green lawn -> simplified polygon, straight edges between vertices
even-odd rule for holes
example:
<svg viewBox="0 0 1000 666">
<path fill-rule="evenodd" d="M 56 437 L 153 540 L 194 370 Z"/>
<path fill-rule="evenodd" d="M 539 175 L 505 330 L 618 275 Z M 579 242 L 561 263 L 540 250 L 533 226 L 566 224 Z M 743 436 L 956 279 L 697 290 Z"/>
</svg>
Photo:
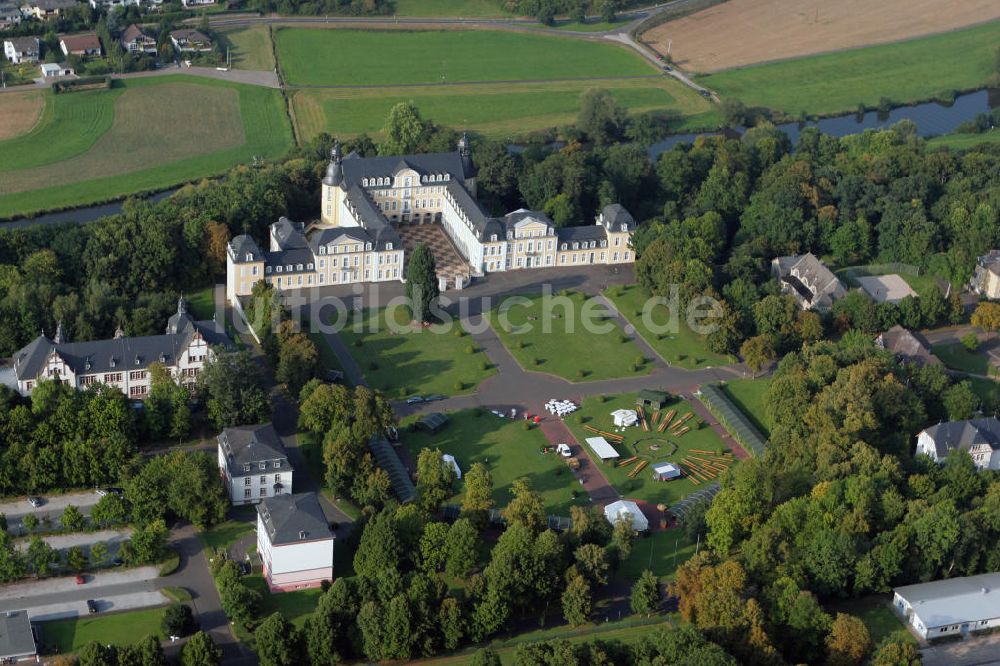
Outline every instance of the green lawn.
<svg viewBox="0 0 1000 666">
<path fill-rule="evenodd" d="M 634 478 L 627 477 L 639 462 L 621 467 L 605 464 L 600 468 L 612 485 L 625 497 L 672 505 L 692 492 L 705 486 L 706 482 L 699 479 L 700 485 L 696 484 L 688 477 L 666 482 L 657 482 L 652 479 L 652 466 L 660 462 L 678 462 L 687 456 L 690 449 L 715 451 L 727 448 L 708 425 L 697 426 L 700 420 L 696 415 L 686 423 L 693 429 L 680 437 L 675 437 L 668 432 L 658 433 L 653 426 L 647 433 L 639 425 L 627 428 L 623 445 L 614 445 L 622 460 L 635 456 L 650 463 Z M 584 429 L 583 425 L 589 425 L 603 431 L 616 432 L 610 413 L 622 408 L 635 409 L 635 393 L 628 393 L 609 397 L 604 403 L 601 397 L 591 397 L 584 399 L 580 410 L 567 418 L 566 422 L 580 446 L 587 447 L 586 438 L 598 436 Z M 686 401 L 675 399 L 664 410 L 677 409 L 674 421 L 692 410 Z M 597 459 L 588 448 L 593 460 Z M 650 449 L 655 445 L 659 450 Z"/>
<path fill-rule="evenodd" d="M 197 537 L 209 548 L 215 550 L 226 549 L 242 537 L 254 531 L 256 522 L 248 520 L 227 520 L 210 529 L 199 532 Z"/>
<path fill-rule="evenodd" d="M 981 408 L 985 413 L 990 414 L 994 413 L 1000 409 L 1000 383 L 994 380 L 976 377 L 970 377 L 966 379 L 971 382 L 974 393 L 980 398 L 981 404 Z"/>
<path fill-rule="evenodd" d="M 524 431 L 524 421 L 515 421 L 498 417 L 487 411 L 477 416 L 475 411 L 468 410 L 448 414 L 450 421 L 441 431 L 432 435 L 419 431 L 403 430 L 401 438 L 415 460 L 422 448 L 436 448 L 455 457 L 464 473 L 476 462 L 484 462 L 493 476 L 494 488 L 493 497 L 497 507 L 504 507 L 511 498 L 510 487 L 515 478 L 528 477 L 531 487 L 540 493 L 550 514 L 568 516 L 570 504 L 586 500 L 586 493 L 580 491 L 581 500 L 574 500 L 573 492 L 578 483 L 562 458 L 553 453 L 544 454 L 540 451 L 549 443 L 539 428 Z M 463 491 L 460 487 L 450 503 L 460 503 Z M 403 422 L 407 425 L 418 419 L 412 417 Z"/>
<path fill-rule="evenodd" d="M 698 78 L 699 82 L 715 90 L 725 98 L 738 99 L 750 106 L 768 107 L 790 114 L 833 114 L 857 110 L 859 102 L 873 108 L 884 97 L 899 103 L 919 101 L 948 95 L 954 91 L 978 88 L 985 85 L 995 70 L 997 44 L 1000 40 L 1000 20 L 980 26 L 896 43 L 847 50 L 840 52 L 730 70 Z"/>
<path fill-rule="evenodd" d="M 214 284 L 184 296 L 189 311 L 196 320 L 211 320 L 215 314 L 214 293 Z"/>
<path fill-rule="evenodd" d="M 403 101 L 414 103 L 425 117 L 441 125 L 473 130 L 487 136 L 503 139 L 527 132 L 573 123 L 578 113 L 581 94 L 590 88 L 604 88 L 632 114 L 655 110 L 666 112 L 674 117 L 671 126 L 675 131 L 716 128 L 722 119 L 714 106 L 673 80 L 653 78 L 537 83 L 432 86 L 419 88 L 401 87 L 363 89 L 300 89 L 293 92 L 292 101 L 297 126 L 301 136 L 307 140 L 323 132 L 346 136 L 381 133 L 389 110 L 397 103 Z"/>
<path fill-rule="evenodd" d="M 904 626 L 888 605 L 889 601 L 888 597 L 869 597 L 831 605 L 827 610 L 832 613 L 841 612 L 850 614 L 862 620 L 868 630 L 873 641 L 877 645 L 889 638 L 915 644 L 917 640 Z"/>
<path fill-rule="evenodd" d="M 265 618 L 276 612 L 281 613 L 283 617 L 297 627 L 302 628 L 307 617 L 314 611 L 322 592 L 321 588 L 291 591 L 272 594 L 268 590 L 266 582 L 261 574 L 253 574 L 243 578 L 244 582 L 249 588 L 257 590 L 262 594 L 262 600 L 258 617 Z"/>
<path fill-rule="evenodd" d="M 654 348 L 667 363 L 688 369 L 725 365 L 736 362 L 735 358 L 714 353 L 708 350 L 703 337 L 691 331 L 682 314 L 678 319 L 675 331 L 661 333 L 652 331 L 643 318 L 642 314 L 646 309 L 650 297 L 638 284 L 608 289 L 605 295 L 648 343 Z M 654 304 L 649 309 L 652 327 L 665 327 L 672 322 L 669 311 L 665 304 Z"/>
<path fill-rule="evenodd" d="M 955 150 L 963 150 L 976 147 L 982 144 L 990 144 L 1000 142 L 1000 130 L 993 130 L 982 134 L 970 133 L 960 133 L 944 135 L 932 138 L 927 143 L 929 148 L 947 148 Z"/>
<path fill-rule="evenodd" d="M 613 44 L 531 34 L 500 31 L 382 31 L 285 29 L 277 30 L 275 37 L 280 65 L 287 82 L 293 85 L 382 85 L 455 82 L 537 80 L 648 75 L 656 72 L 650 65 L 626 48 Z"/>
<path fill-rule="evenodd" d="M 237 163 L 248 163 L 255 156 L 271 159 L 283 156 L 292 145 L 292 136 L 280 91 L 191 76 L 175 75 L 118 82 L 113 90 L 77 92 L 56 96 L 46 93 L 46 107 L 39 125 L 26 135 L 0 143 L 4 159 L 0 169 L 0 218 L 105 201 L 133 194 L 165 188 L 223 172 Z M 203 120 L 193 125 L 192 114 Z"/>
<path fill-rule="evenodd" d="M 272 71 L 275 67 L 274 53 L 269 26 L 251 26 L 225 30 L 220 32 L 225 45 L 230 48 L 230 55 L 233 68 L 237 69 L 263 71 Z"/>
<path fill-rule="evenodd" d="M 727 395 L 737 408 L 743 412 L 757 428 L 766 439 L 769 435 L 774 424 L 767 414 L 765 406 L 765 397 L 770 384 L 770 378 L 760 378 L 758 379 L 744 379 L 727 381 L 722 387 L 723 392 Z"/>
<path fill-rule="evenodd" d="M 932 345 L 932 351 L 948 368 L 973 374 L 984 375 L 994 374 L 992 368 L 985 354 L 971 351 L 959 343 Z"/>
<path fill-rule="evenodd" d="M 603 320 L 604 308 L 594 307 L 595 302 L 583 293 L 575 292 L 568 296 L 554 295 L 549 298 L 540 296 L 529 298 L 521 296 L 503 300 L 490 315 L 491 325 L 498 336 L 522 367 L 528 370 L 550 373 L 572 381 L 588 381 L 648 374 L 653 366 L 632 339 L 615 322 Z"/>
<path fill-rule="evenodd" d="M 697 545 L 686 540 L 681 529 L 669 529 L 650 532 L 634 541 L 631 556 L 624 563 L 616 575 L 631 583 L 637 580 L 644 570 L 649 569 L 663 581 L 672 581 L 675 577 L 676 569 L 694 554 Z"/>
<path fill-rule="evenodd" d="M 53 645 L 60 654 L 74 652 L 90 641 L 97 641 L 101 643 L 121 645 L 135 643 L 149 635 L 160 636 L 160 623 L 163 612 L 162 608 L 148 609 L 75 618 L 41 623 L 43 645 Z"/>
<path fill-rule="evenodd" d="M 386 309 L 368 310 L 353 319 L 339 334 L 371 386 L 394 398 L 403 397 L 412 394 L 458 394 L 472 391 L 482 380 L 496 372 L 468 334 L 458 337 L 453 333 L 461 327 L 457 324 L 442 333 L 438 327 L 422 328 L 410 326 L 407 310 L 401 307 L 393 310 L 395 326 L 391 329 L 386 326 Z"/>
</svg>

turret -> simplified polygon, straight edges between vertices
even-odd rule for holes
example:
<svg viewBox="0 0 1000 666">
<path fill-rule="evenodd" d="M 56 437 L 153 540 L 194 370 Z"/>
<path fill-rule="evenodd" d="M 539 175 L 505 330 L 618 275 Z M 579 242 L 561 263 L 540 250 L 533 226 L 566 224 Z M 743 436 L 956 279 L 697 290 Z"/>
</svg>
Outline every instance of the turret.
<svg viewBox="0 0 1000 666">
<path fill-rule="evenodd" d="M 336 140 L 331 150 L 331 158 L 327 168 L 326 173 L 322 181 L 324 185 L 331 186 L 336 186 L 340 185 L 343 179 L 342 166 L 342 154 L 339 142 Z"/>
<path fill-rule="evenodd" d="M 57 324 L 55 335 L 52 341 L 56 344 L 61 344 L 69 342 L 68 338 L 65 334 L 63 326 L 61 320 Z"/>
<path fill-rule="evenodd" d="M 465 178 L 470 178 L 474 175 L 475 171 L 474 165 L 472 159 L 471 145 L 466 133 L 463 134 L 458 143 L 458 151 L 461 157 Z"/>
</svg>

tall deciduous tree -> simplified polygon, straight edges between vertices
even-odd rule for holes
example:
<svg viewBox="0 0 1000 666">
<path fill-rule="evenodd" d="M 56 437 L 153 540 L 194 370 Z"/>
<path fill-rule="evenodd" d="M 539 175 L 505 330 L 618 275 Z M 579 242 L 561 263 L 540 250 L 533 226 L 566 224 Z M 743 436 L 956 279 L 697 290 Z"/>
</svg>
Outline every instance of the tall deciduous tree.
<svg viewBox="0 0 1000 666">
<path fill-rule="evenodd" d="M 220 666 L 222 662 L 222 651 L 215 644 L 210 635 L 202 631 L 197 631 L 182 648 L 180 656 L 181 666 Z"/>
<path fill-rule="evenodd" d="M 267 393 L 264 388 L 260 367 L 247 350 L 237 351 L 225 351 L 218 348 L 205 364 L 198 378 L 198 387 L 206 397 L 209 416 L 218 428 L 263 422 L 270 417 L 270 407 Z"/>
<path fill-rule="evenodd" d="M 263 621 L 254 632 L 255 648 L 262 666 L 296 666 L 302 662 L 302 643 L 300 630 L 289 622 L 279 613 L 275 612 Z"/>
<path fill-rule="evenodd" d="M 477 528 L 483 529 L 488 521 L 489 512 L 495 505 L 492 497 L 493 489 L 493 481 L 492 476 L 485 464 L 478 462 L 473 464 L 465 474 L 463 479 L 465 492 L 461 506 L 462 514 L 470 519 Z"/>
<path fill-rule="evenodd" d="M 433 315 L 431 309 L 433 304 L 440 294 L 435 261 L 432 251 L 429 247 L 421 243 L 417 245 L 410 254 L 407 272 L 407 282 L 405 288 L 405 293 L 409 303 L 411 317 L 414 321 L 425 322 L 430 321 Z"/>
<path fill-rule="evenodd" d="M 599 144 L 609 144 L 621 137 L 624 131 L 627 116 L 625 110 L 611 95 L 606 89 L 589 89 L 582 94 L 580 108 L 577 119 L 577 127 L 588 135 L 590 139 Z"/>
<path fill-rule="evenodd" d="M 449 527 L 445 542 L 445 548 L 446 556 L 445 571 L 450 576 L 461 578 L 465 578 L 476 564 L 479 541 L 478 531 L 468 518 L 461 518 Z"/>
<path fill-rule="evenodd" d="M 842 613 L 837 613 L 826 640 L 827 658 L 826 663 L 830 666 L 859 666 L 864 663 L 874 647 L 869 631 L 863 622 L 856 617 Z"/>
<path fill-rule="evenodd" d="M 661 592 L 658 578 L 648 569 L 643 571 L 631 589 L 630 604 L 632 611 L 637 614 L 648 616 L 658 608 L 661 600 Z"/>
<path fill-rule="evenodd" d="M 511 491 L 514 496 L 502 513 L 508 524 L 521 524 L 536 533 L 541 532 L 547 524 L 543 501 L 537 491 L 533 490 L 526 478 L 520 478 L 513 481 Z"/>
<path fill-rule="evenodd" d="M 393 106 L 388 115 L 383 130 L 384 139 L 379 145 L 379 154 L 393 156 L 410 154 L 416 151 L 427 139 L 432 127 L 431 123 L 423 119 L 419 111 L 411 102 L 400 102 Z"/>
<path fill-rule="evenodd" d="M 562 596 L 562 608 L 565 619 L 572 625 L 580 625 L 585 624 L 592 610 L 591 586 L 581 574 L 571 577 Z"/>
</svg>

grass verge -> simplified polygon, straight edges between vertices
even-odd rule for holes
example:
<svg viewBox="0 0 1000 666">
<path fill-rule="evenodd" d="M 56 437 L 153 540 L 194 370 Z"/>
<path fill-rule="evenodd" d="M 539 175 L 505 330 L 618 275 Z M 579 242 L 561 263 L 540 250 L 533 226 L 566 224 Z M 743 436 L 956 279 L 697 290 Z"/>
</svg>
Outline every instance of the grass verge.
<svg viewBox="0 0 1000 666">
<path fill-rule="evenodd" d="M 155 608 L 117 613 L 96 615 L 42 623 L 43 645 L 54 647 L 58 653 L 70 653 L 75 652 L 88 642 L 95 641 L 105 644 L 125 645 L 135 643 L 148 635 L 160 637 L 160 624 L 163 612 L 162 608 Z"/>
</svg>

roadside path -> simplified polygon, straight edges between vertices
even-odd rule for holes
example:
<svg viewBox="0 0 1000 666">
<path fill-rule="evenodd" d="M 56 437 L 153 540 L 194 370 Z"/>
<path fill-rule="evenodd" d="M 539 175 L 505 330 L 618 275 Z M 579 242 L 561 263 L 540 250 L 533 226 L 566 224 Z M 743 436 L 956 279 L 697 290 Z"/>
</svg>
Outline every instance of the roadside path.
<svg viewBox="0 0 1000 666">
<path fill-rule="evenodd" d="M 131 79 L 154 78 L 177 75 L 186 75 L 270 88 L 279 89 L 281 85 L 277 74 L 272 71 L 242 70 L 233 69 L 229 71 L 220 71 L 214 68 L 200 67 L 181 68 L 173 66 L 169 66 L 156 70 L 109 75 L 114 79 L 126 80 Z M 34 90 L 47 90 L 51 88 L 52 80 L 36 79 L 34 83 L 0 88 L 0 93 L 24 92 Z"/>
</svg>

